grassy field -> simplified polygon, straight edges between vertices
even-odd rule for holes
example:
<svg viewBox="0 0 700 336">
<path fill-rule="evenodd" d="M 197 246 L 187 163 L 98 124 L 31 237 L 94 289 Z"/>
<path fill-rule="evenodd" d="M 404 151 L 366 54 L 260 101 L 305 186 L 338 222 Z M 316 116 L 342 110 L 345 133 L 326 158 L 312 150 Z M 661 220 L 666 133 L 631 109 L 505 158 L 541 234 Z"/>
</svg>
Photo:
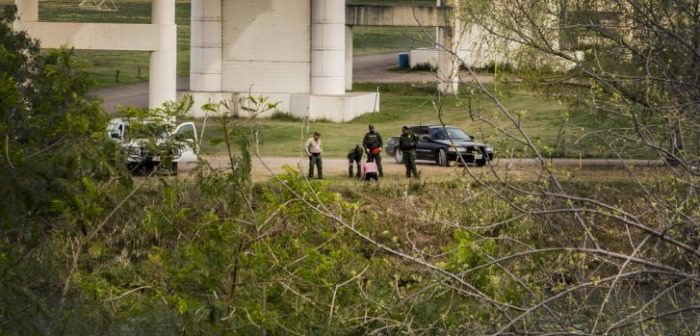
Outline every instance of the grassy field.
<svg viewBox="0 0 700 336">
<path fill-rule="evenodd" d="M 139 82 L 147 82 L 149 74 L 149 52 L 121 51 L 77 50 L 76 55 L 88 65 L 88 70 L 95 80 L 97 88 Z M 40 19 L 47 21 L 70 22 L 107 22 L 130 23 L 149 23 L 151 15 L 151 0 L 124 0 L 116 1 L 119 10 L 114 12 L 102 11 L 82 10 L 78 7 L 79 1 L 59 0 L 40 2 Z M 177 76 L 187 76 L 189 72 L 190 0 L 176 0 L 176 23 L 178 27 L 178 41 Z M 117 79 L 117 70 L 119 74 Z"/>
<path fill-rule="evenodd" d="M 353 51 L 354 55 L 360 55 L 380 53 L 408 51 L 415 48 L 429 47 L 433 44 L 434 34 L 430 28 L 423 29 L 416 27 L 405 27 L 401 28 L 391 27 L 367 27 L 361 26 L 353 28 Z"/>
<path fill-rule="evenodd" d="M 84 63 L 88 65 L 89 71 L 95 79 L 96 87 L 106 87 L 124 84 L 148 81 L 149 56 L 147 52 L 79 50 L 75 52 Z M 74 22 L 101 22 L 150 23 L 151 0 L 116 0 L 119 10 L 114 12 L 105 12 L 82 10 L 78 7 L 79 0 L 47 0 L 40 2 L 40 18 L 45 21 Z M 432 44 L 431 37 L 427 35 L 419 28 L 369 27 L 356 27 L 353 32 L 354 54 L 359 55 L 365 54 L 407 51 L 412 48 L 427 47 Z M 176 23 L 178 27 L 178 56 L 177 72 L 178 76 L 189 76 L 190 12 L 190 0 L 176 0 Z M 354 0 L 347 3 L 366 4 L 411 4 L 410 0 L 368 1 L 360 1 Z M 0 0 L 0 5 L 14 4 L 14 0 Z M 417 1 L 418 4 L 434 4 L 434 1 Z"/>
<path fill-rule="evenodd" d="M 586 158 L 614 157 L 614 152 L 600 135 L 582 136 L 590 132 L 626 124 L 625 119 L 572 110 L 565 102 L 530 92 L 525 88 L 516 86 L 502 87 L 499 97 L 512 114 L 518 118 L 525 131 L 541 152 L 552 157 Z M 378 89 L 381 93 L 380 112 L 366 114 L 346 123 L 311 122 L 307 131 L 321 131 L 326 155 L 333 157 L 344 157 L 353 145 L 361 142 L 369 124 L 374 124 L 384 139 L 399 135 L 401 125 L 433 124 L 439 121 L 434 105 L 434 84 L 359 84 L 354 87 L 356 91 L 374 91 Z M 489 124 L 471 119 L 465 107 L 470 105 L 465 94 L 458 98 L 445 96 L 441 104 L 444 123 L 460 127 L 480 141 L 494 145 L 500 157 L 532 157 L 533 153 Z M 265 119 L 255 121 L 263 130 L 263 143 L 261 150 L 264 155 L 275 156 L 296 156 L 308 134 L 301 135 L 304 126 L 302 121 Z M 514 124 L 504 117 L 494 104 L 484 99 L 474 98 L 471 103 L 474 113 L 522 140 Z M 209 120 L 202 147 L 205 154 L 223 153 L 224 149 L 221 144 L 212 145 L 211 141 L 221 138 L 221 129 L 216 121 Z M 654 158 L 653 153 L 628 143 L 624 148 L 626 156 L 637 158 Z"/>
</svg>

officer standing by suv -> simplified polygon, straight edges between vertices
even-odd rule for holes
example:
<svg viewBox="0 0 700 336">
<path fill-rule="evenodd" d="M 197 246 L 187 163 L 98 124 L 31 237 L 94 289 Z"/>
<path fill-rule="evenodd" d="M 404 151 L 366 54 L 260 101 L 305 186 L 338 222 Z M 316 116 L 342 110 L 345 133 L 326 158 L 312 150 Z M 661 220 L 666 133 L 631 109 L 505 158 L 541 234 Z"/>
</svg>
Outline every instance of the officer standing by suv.
<svg viewBox="0 0 700 336">
<path fill-rule="evenodd" d="M 375 129 L 373 125 L 371 124 L 368 126 L 369 130 L 365 135 L 363 141 L 363 146 L 368 156 L 368 160 L 371 159 L 376 163 L 380 177 L 383 177 L 383 171 L 381 161 L 381 156 L 380 154 L 383 143 L 381 136 Z"/>
<path fill-rule="evenodd" d="M 406 177 L 411 178 L 411 174 L 415 178 L 419 178 L 417 171 L 415 160 L 416 160 L 416 148 L 418 140 L 416 135 L 406 126 L 402 126 L 402 133 L 399 139 L 399 147 L 403 154 L 403 159 L 406 169 Z"/>
</svg>

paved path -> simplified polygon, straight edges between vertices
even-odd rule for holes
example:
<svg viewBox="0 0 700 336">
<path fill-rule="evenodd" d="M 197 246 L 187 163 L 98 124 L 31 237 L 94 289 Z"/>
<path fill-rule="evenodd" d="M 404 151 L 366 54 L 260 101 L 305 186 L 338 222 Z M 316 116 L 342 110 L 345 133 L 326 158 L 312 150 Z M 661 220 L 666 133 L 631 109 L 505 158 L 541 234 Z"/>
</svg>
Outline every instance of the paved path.
<svg viewBox="0 0 700 336">
<path fill-rule="evenodd" d="M 362 72 L 371 70 L 380 69 L 387 70 L 396 67 L 398 62 L 398 53 L 393 52 L 393 53 L 374 54 L 368 55 L 361 55 L 353 57 L 353 74 L 358 72 Z"/>
<path fill-rule="evenodd" d="M 92 91 L 90 95 L 101 98 L 103 110 L 109 113 L 113 113 L 118 111 L 120 105 L 126 106 L 147 107 L 148 105 L 148 90 L 149 82 L 140 83 L 117 86 L 99 89 Z M 185 91 L 189 90 L 189 77 L 179 77 L 177 80 L 177 91 Z"/>
<path fill-rule="evenodd" d="M 358 83 L 364 82 L 387 83 L 404 83 L 408 82 L 417 83 L 424 82 L 426 83 L 438 81 L 433 73 L 425 72 L 392 71 L 397 66 L 398 58 L 398 53 L 386 53 L 384 54 L 379 54 L 355 56 L 353 60 L 353 82 Z M 91 95 L 96 96 L 101 98 L 103 102 L 101 105 L 106 112 L 111 113 L 118 111 L 118 105 L 143 107 L 147 107 L 148 103 L 148 83 L 146 82 L 99 89 L 91 92 Z M 185 91 L 189 90 L 189 77 L 179 77 L 177 80 L 177 91 Z M 487 82 L 489 80 L 488 76 L 479 79 Z"/>
</svg>

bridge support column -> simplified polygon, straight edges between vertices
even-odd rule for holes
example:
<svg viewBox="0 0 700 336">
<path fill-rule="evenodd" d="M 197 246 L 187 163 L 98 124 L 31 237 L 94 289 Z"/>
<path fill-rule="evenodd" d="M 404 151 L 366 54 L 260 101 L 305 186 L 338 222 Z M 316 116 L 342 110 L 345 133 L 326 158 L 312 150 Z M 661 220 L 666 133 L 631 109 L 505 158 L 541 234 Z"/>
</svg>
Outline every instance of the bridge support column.
<svg viewBox="0 0 700 336">
<path fill-rule="evenodd" d="M 345 26 L 345 1 L 333 0 L 312 0 L 311 13 L 311 95 L 341 95 L 345 93 L 345 71 L 346 67 L 345 60 L 346 37 Z"/>
<path fill-rule="evenodd" d="M 353 80 L 353 32 L 351 26 L 346 26 L 345 31 L 345 90 L 349 91 L 352 90 Z"/>
<path fill-rule="evenodd" d="M 459 80 L 458 75 L 460 63 L 457 52 L 461 37 L 461 20 L 458 19 L 459 11 L 459 1 L 453 0 L 437 0 L 439 6 L 448 6 L 454 8 L 450 15 L 446 16 L 446 26 L 438 27 L 438 47 L 438 89 L 444 94 L 454 94 L 458 92 L 458 88 Z"/>
<path fill-rule="evenodd" d="M 27 22 L 34 22 L 39 21 L 39 11 L 38 0 L 14 0 L 17 8 L 17 15 L 19 20 Z"/>
<path fill-rule="evenodd" d="M 35 22 L 39 22 L 39 11 L 38 0 L 15 0 L 15 4 L 17 8 L 17 16 L 13 25 L 16 31 L 24 30 L 22 26 L 22 22 L 26 23 Z"/>
<path fill-rule="evenodd" d="M 157 48 L 150 54 L 149 77 L 149 108 L 159 107 L 163 102 L 176 100 L 177 42 L 177 28 L 175 24 L 175 1 L 171 0 L 152 0 L 152 24 L 156 25 L 158 37 Z"/>
<path fill-rule="evenodd" d="M 222 88 L 222 9 L 221 0 L 191 0 L 191 25 L 190 90 L 201 92 L 220 92 Z"/>
</svg>

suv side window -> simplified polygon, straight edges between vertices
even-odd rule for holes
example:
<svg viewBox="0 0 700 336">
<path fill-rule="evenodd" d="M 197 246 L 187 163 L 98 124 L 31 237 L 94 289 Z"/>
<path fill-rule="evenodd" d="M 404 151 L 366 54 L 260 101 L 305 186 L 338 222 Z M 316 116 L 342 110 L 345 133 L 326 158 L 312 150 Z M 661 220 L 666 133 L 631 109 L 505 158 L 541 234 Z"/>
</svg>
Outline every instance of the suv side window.
<svg viewBox="0 0 700 336">
<path fill-rule="evenodd" d="M 427 134 L 427 130 L 426 127 L 420 126 L 415 126 L 417 127 L 412 127 L 411 130 L 414 133 L 419 136 Z"/>
<path fill-rule="evenodd" d="M 194 126 L 195 125 L 187 123 L 179 126 L 176 130 L 175 136 L 177 140 L 193 139 L 193 141 L 196 137 Z"/>
<path fill-rule="evenodd" d="M 448 139 L 448 137 L 444 129 L 436 127 L 437 128 L 432 128 L 430 131 L 432 138 L 438 140 L 444 140 Z"/>
<path fill-rule="evenodd" d="M 110 123 L 108 127 L 108 134 L 111 139 L 119 140 L 123 139 L 124 131 L 124 127 L 123 123 L 115 122 L 117 123 Z"/>
</svg>

